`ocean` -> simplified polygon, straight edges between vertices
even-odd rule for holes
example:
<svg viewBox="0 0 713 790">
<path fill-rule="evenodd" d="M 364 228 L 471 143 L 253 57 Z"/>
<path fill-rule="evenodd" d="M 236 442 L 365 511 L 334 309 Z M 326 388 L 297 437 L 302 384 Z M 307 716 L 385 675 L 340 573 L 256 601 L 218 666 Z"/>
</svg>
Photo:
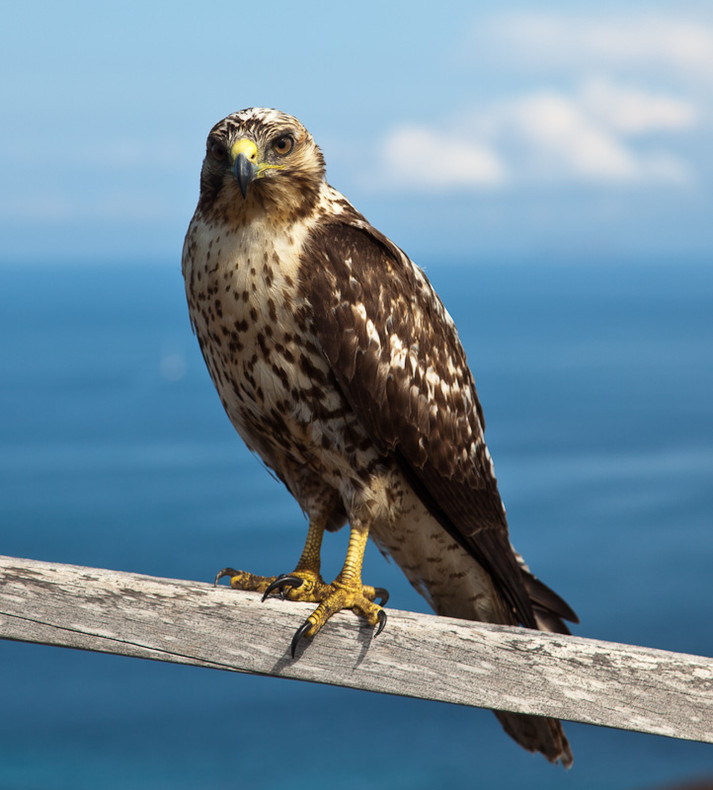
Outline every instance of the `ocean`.
<svg viewBox="0 0 713 790">
<path fill-rule="evenodd" d="M 509 516 L 512 540 L 538 576 L 564 596 L 581 617 L 576 635 L 712 656 L 713 640 L 713 265 L 700 263 L 435 263 L 421 261 L 458 325 L 486 414 L 486 435 Z M 289 571 L 299 556 L 307 524 L 290 496 L 245 448 L 226 419 L 189 327 L 179 266 L 148 262 L 144 264 L 3 264 L 0 270 L 0 554 L 206 581 L 227 564 L 266 574 Z M 713 746 L 577 724 L 566 725 L 576 762 L 569 773 L 517 748 L 488 711 L 301 683 L 4 641 L 0 643 L 0 790 L 149 790 L 255 786 L 264 790 L 490 788 L 643 790 L 713 774 Z M 371 547 L 366 557 L 364 580 L 389 589 L 394 608 L 429 611 L 396 568 Z M 324 575 L 336 574 L 347 542 L 344 531 L 325 538 Z"/>
</svg>

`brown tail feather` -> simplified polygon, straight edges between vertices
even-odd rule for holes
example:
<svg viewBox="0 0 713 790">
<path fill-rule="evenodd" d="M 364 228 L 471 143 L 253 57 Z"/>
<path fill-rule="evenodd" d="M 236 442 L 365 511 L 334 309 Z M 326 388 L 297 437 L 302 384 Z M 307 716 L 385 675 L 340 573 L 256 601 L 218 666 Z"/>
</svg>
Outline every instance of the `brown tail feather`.
<svg viewBox="0 0 713 790">
<path fill-rule="evenodd" d="M 451 541 L 439 522 L 412 491 L 409 510 L 403 524 L 398 524 L 380 532 L 374 528 L 372 535 L 383 552 L 394 557 L 416 590 L 424 596 L 439 615 L 516 626 L 518 622 L 518 615 L 512 603 L 502 595 L 494 578 L 468 550 Z M 540 716 L 494 711 L 507 733 L 527 751 L 540 751 L 551 762 L 559 761 L 568 768 L 573 761 L 570 747 L 559 720 Z M 513 550 L 515 559 L 522 572 L 522 593 L 528 597 L 533 616 L 528 617 L 528 622 L 534 622 L 540 630 L 567 633 L 563 619 L 576 620 L 576 615 L 563 599 L 534 577 L 520 556 Z M 438 571 L 433 570 L 432 557 L 438 557 Z M 408 539 L 399 536 L 408 535 Z"/>
<path fill-rule="evenodd" d="M 513 552 L 522 572 L 524 585 L 531 602 L 539 630 L 557 633 L 568 634 L 571 633 L 563 620 L 579 624 L 579 618 L 566 601 L 536 577 L 531 571 L 520 554 L 513 547 Z"/>
<path fill-rule="evenodd" d="M 493 711 L 503 727 L 506 733 L 525 749 L 532 752 L 539 751 L 551 762 L 555 763 L 560 761 L 565 768 L 571 767 L 573 758 L 569 743 L 558 719 L 497 711 Z"/>
<path fill-rule="evenodd" d="M 506 732 L 524 748 L 532 752 L 539 751 L 551 762 L 561 762 L 566 769 L 572 766 L 573 758 L 569 743 L 559 720 L 551 718 L 497 711 L 493 711 Z M 563 620 L 578 623 L 579 619 L 570 606 L 556 593 L 534 576 L 520 554 L 513 550 L 522 571 L 525 588 L 530 598 L 538 627 L 542 631 L 566 634 L 571 633 Z"/>
</svg>

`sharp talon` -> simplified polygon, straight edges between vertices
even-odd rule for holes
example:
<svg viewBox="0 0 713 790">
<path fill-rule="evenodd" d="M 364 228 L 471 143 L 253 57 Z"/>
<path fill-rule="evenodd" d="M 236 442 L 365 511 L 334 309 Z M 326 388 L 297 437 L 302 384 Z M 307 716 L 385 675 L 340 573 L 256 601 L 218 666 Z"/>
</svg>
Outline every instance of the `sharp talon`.
<svg viewBox="0 0 713 790">
<path fill-rule="evenodd" d="M 233 576 L 237 574 L 236 570 L 232 568 L 227 567 L 220 570 L 216 576 L 214 582 L 214 586 L 218 586 L 218 583 L 220 579 L 226 576 Z"/>
<path fill-rule="evenodd" d="M 285 599 L 285 591 L 283 586 L 280 586 L 279 591 L 279 596 L 280 600 L 284 601 Z M 284 573 L 283 574 L 279 574 L 277 578 L 279 580 L 283 580 L 287 578 L 288 574 Z"/>
<path fill-rule="evenodd" d="M 298 577 L 283 574 L 270 584 L 265 591 L 262 598 L 263 603 L 273 592 L 278 589 L 284 601 L 283 588 L 286 586 L 297 588 L 303 584 L 303 580 Z"/>
<path fill-rule="evenodd" d="M 378 597 L 380 600 L 380 605 L 385 606 L 389 599 L 389 593 L 386 589 L 379 587 L 374 587 L 375 597 L 375 601 Z"/>
<path fill-rule="evenodd" d="M 294 660 L 295 657 L 297 645 L 304 635 L 305 632 L 310 628 L 312 624 L 309 619 L 296 631 L 293 637 L 291 644 L 291 656 Z"/>
<path fill-rule="evenodd" d="M 379 610 L 377 615 L 378 619 L 378 626 L 374 634 L 374 639 L 381 633 L 385 626 L 387 621 L 387 615 L 383 610 Z"/>
</svg>

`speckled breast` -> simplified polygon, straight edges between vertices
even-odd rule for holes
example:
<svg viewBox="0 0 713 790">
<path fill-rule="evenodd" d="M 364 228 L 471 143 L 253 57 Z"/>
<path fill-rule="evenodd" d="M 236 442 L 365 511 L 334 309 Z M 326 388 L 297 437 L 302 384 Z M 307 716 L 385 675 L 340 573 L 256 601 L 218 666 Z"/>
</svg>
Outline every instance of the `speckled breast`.
<svg viewBox="0 0 713 790">
<path fill-rule="evenodd" d="M 247 445 L 283 477 L 290 477 L 287 467 L 307 465 L 338 486 L 338 478 L 372 462 L 377 454 L 345 401 L 310 328 L 310 306 L 299 293 L 299 271 L 303 239 L 290 234 L 261 233 L 259 228 L 249 227 L 241 233 L 219 233 L 194 219 L 189 229 L 184 250 L 184 272 L 189 311 L 206 363 L 229 417 Z"/>
</svg>

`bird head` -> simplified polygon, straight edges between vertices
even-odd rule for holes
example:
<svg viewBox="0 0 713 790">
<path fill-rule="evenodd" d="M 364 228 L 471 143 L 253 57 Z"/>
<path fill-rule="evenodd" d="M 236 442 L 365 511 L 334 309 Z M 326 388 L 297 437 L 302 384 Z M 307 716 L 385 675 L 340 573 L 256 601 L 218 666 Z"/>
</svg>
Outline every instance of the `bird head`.
<svg viewBox="0 0 713 790">
<path fill-rule="evenodd" d="M 214 126 L 207 138 L 206 154 L 201 173 L 201 201 L 204 208 L 226 213 L 232 217 L 245 217 L 255 212 L 265 212 L 292 215 L 304 212 L 315 204 L 325 170 L 322 153 L 305 127 L 294 117 L 273 109 L 249 108 L 229 115 Z"/>
</svg>

